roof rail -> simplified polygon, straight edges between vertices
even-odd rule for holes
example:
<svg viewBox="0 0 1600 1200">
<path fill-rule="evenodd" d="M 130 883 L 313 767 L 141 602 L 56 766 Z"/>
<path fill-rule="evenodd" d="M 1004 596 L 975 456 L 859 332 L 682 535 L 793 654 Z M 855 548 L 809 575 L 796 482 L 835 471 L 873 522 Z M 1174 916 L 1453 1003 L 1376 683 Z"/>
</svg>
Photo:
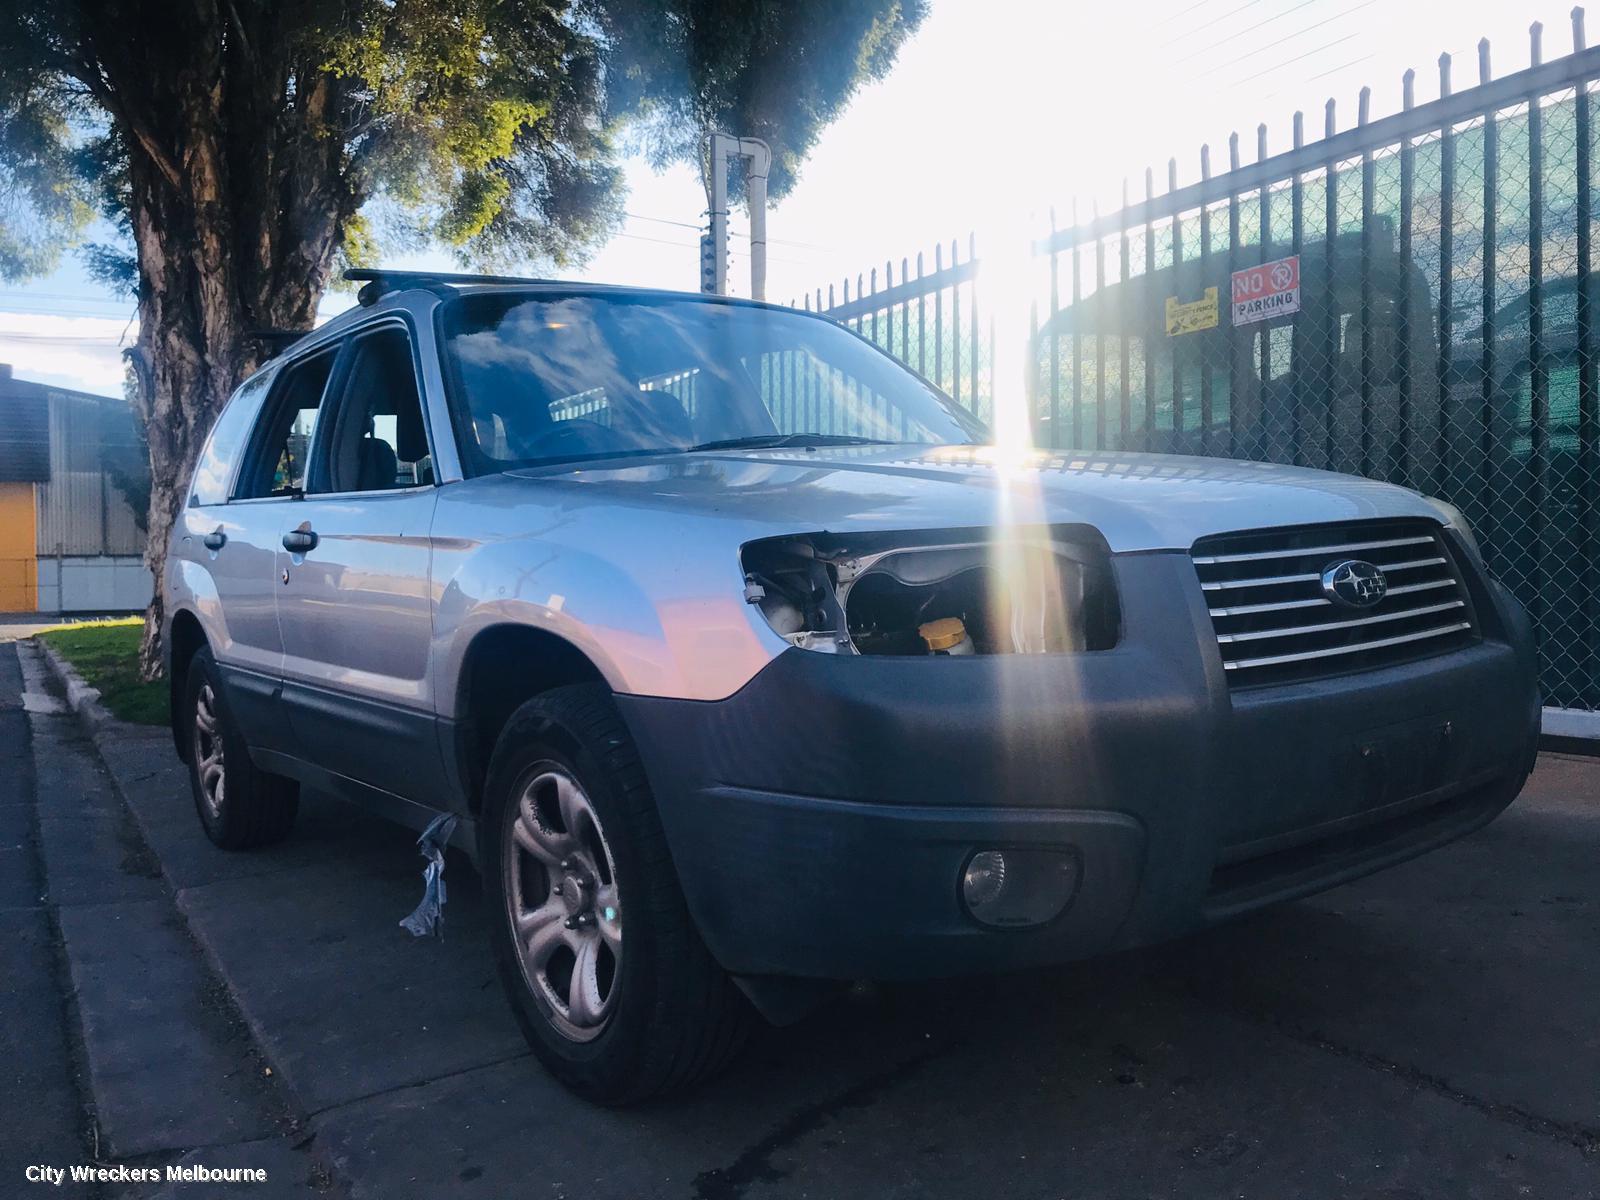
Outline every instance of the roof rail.
<svg viewBox="0 0 1600 1200">
<path fill-rule="evenodd" d="M 347 281 L 365 283 L 358 293 L 358 302 L 363 306 L 370 306 L 385 294 L 413 288 L 438 289 L 441 285 L 460 284 L 526 284 L 548 282 L 540 278 L 483 274 L 353 268 L 345 271 L 343 277 Z"/>
<path fill-rule="evenodd" d="M 258 342 L 266 349 L 265 358 L 269 360 L 276 357 L 294 343 L 308 335 L 308 330 L 289 330 L 267 327 L 255 327 L 245 330 L 245 336 Z"/>
</svg>

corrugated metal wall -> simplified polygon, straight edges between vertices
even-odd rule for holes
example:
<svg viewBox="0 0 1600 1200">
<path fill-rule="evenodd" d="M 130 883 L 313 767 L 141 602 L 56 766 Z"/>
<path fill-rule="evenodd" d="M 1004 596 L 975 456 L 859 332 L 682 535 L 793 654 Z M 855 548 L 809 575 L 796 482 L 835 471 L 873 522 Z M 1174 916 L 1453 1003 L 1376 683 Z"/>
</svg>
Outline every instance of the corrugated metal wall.
<svg viewBox="0 0 1600 1200">
<path fill-rule="evenodd" d="M 110 477 L 108 466 L 113 460 L 142 465 L 144 454 L 136 435 L 133 416 L 126 402 L 51 391 L 49 399 L 51 481 L 37 485 L 37 553 L 40 559 L 62 556 L 143 554 L 145 539 L 129 505 Z"/>
<path fill-rule="evenodd" d="M 0 484 L 37 482 L 46 478 L 48 473 L 48 407 L 43 386 L 15 379 L 10 364 L 0 363 Z"/>
</svg>

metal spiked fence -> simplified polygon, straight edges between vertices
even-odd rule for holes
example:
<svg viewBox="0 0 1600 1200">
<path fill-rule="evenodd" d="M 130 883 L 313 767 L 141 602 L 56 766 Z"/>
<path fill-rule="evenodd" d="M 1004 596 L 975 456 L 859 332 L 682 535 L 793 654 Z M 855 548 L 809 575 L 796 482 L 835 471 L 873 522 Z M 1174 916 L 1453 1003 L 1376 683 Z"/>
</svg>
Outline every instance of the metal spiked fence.
<svg viewBox="0 0 1600 1200">
<path fill-rule="evenodd" d="M 1298 113 L 1289 150 L 1270 155 L 1265 125 L 1258 129 L 1255 162 L 1241 163 L 1237 134 L 1230 140 L 1227 170 L 1215 175 L 1202 147 L 1199 182 L 1179 187 L 1174 159 L 1162 195 L 1147 171 L 1144 199 L 1051 233 L 1036 245 L 1040 278 L 1030 345 L 1036 370 L 1029 403 L 1039 444 L 1055 448 L 1195 454 L 1293 463 L 1380 478 L 1442 497 L 1462 507 L 1478 534 L 1490 569 L 1526 602 L 1538 628 L 1546 705 L 1600 711 L 1600 382 L 1597 378 L 1593 112 L 1600 87 L 1600 49 L 1585 48 L 1582 9 L 1573 11 L 1574 53 L 1545 63 L 1538 24 L 1531 29 L 1531 66 L 1493 79 L 1488 42 L 1479 43 L 1477 84 L 1456 92 L 1449 55 L 1439 59 L 1439 99 L 1416 105 L 1408 71 L 1402 111 L 1374 120 L 1363 88 L 1354 125 L 1339 131 L 1331 99 L 1321 140 L 1308 142 Z M 818 306 L 920 369 L 918 343 L 859 322 L 919 302 L 920 284 L 902 268 L 900 285 Z M 974 306 L 979 301 L 977 264 L 971 255 L 961 264 Z M 974 383 L 960 400 L 986 414 L 991 398 Z M 963 346 L 980 341 L 976 319 Z"/>
<path fill-rule="evenodd" d="M 945 245 L 934 248 L 930 270 L 923 254 L 901 260 L 897 279 L 893 260 L 886 261 L 881 278 L 876 268 L 856 275 L 854 294 L 848 277 L 837 291 L 830 285 L 804 297 L 797 306 L 828 315 L 899 358 L 971 411 L 988 420 L 992 415 L 993 322 L 981 313 L 975 236 L 968 234 L 964 258 L 959 240 Z"/>
</svg>

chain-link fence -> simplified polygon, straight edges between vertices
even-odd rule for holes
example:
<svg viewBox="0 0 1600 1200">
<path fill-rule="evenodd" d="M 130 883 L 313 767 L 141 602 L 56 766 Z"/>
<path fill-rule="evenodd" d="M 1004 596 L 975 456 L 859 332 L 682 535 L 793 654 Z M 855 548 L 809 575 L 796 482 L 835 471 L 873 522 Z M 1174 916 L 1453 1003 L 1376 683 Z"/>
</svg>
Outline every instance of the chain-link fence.
<svg viewBox="0 0 1600 1200">
<path fill-rule="evenodd" d="M 1484 44 L 1478 87 L 1451 94 L 1448 58 L 1441 60 L 1441 100 L 1412 107 L 1388 118 L 1369 122 L 1364 93 L 1357 126 L 1338 134 L 1331 101 L 1324 140 L 1306 146 L 1298 118 L 1291 152 L 1269 158 L 1263 129 L 1256 163 L 1241 168 L 1235 139 L 1228 172 L 1052 237 L 1045 247 L 1054 280 L 1070 273 L 1074 285 L 1035 334 L 1041 381 L 1036 416 L 1047 444 L 1090 449 L 1141 449 L 1289 462 L 1385 479 L 1444 497 L 1461 507 L 1477 531 L 1491 569 L 1526 602 L 1538 626 L 1546 703 L 1558 707 L 1600 710 L 1600 582 L 1596 578 L 1597 407 L 1591 263 L 1594 176 L 1592 107 L 1600 54 L 1590 50 L 1493 81 Z"/>
<path fill-rule="evenodd" d="M 1527 604 L 1538 628 L 1546 705 L 1600 711 L 1600 399 L 1596 375 L 1593 111 L 1600 82 L 1600 50 L 1585 50 L 1577 17 L 1575 53 L 1543 64 L 1535 26 L 1532 68 L 1495 80 L 1482 43 L 1477 86 L 1453 92 L 1448 55 L 1440 60 L 1440 100 L 1414 106 L 1408 74 L 1403 111 L 1371 121 L 1364 90 L 1355 126 L 1339 132 L 1330 100 L 1323 139 L 1307 144 L 1298 114 L 1290 151 L 1269 156 L 1263 125 L 1254 162 L 1241 165 L 1237 137 L 1230 143 L 1228 170 L 1215 175 L 1203 150 L 1200 183 L 1178 188 L 1175 162 L 1163 196 L 1147 174 L 1145 200 L 1050 235 L 1038 245 L 1039 299 L 1031 343 L 1036 370 L 1030 408 L 1040 445 L 1095 451 L 1137 450 L 1280 461 L 1385 479 L 1455 502 L 1475 527 L 1491 570 Z M 902 268 L 900 285 L 816 306 L 850 324 L 952 392 L 945 349 L 930 370 L 920 355 L 927 339 L 903 332 L 926 299 L 924 282 Z M 986 351 L 975 312 L 968 332 L 955 335 L 974 375 L 960 401 L 988 414 Z M 969 253 L 969 307 L 981 299 Z"/>
</svg>

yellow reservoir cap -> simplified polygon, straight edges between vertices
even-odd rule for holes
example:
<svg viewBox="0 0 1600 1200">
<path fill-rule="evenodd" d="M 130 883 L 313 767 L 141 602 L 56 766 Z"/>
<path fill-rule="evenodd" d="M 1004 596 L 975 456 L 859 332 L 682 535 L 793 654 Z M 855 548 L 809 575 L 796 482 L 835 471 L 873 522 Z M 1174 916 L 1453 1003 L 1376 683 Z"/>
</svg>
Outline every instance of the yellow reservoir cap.
<svg viewBox="0 0 1600 1200">
<path fill-rule="evenodd" d="M 968 636 L 963 622 L 960 618 L 948 617 L 921 624 L 917 630 L 931 652 L 947 651 L 961 643 Z"/>
</svg>

